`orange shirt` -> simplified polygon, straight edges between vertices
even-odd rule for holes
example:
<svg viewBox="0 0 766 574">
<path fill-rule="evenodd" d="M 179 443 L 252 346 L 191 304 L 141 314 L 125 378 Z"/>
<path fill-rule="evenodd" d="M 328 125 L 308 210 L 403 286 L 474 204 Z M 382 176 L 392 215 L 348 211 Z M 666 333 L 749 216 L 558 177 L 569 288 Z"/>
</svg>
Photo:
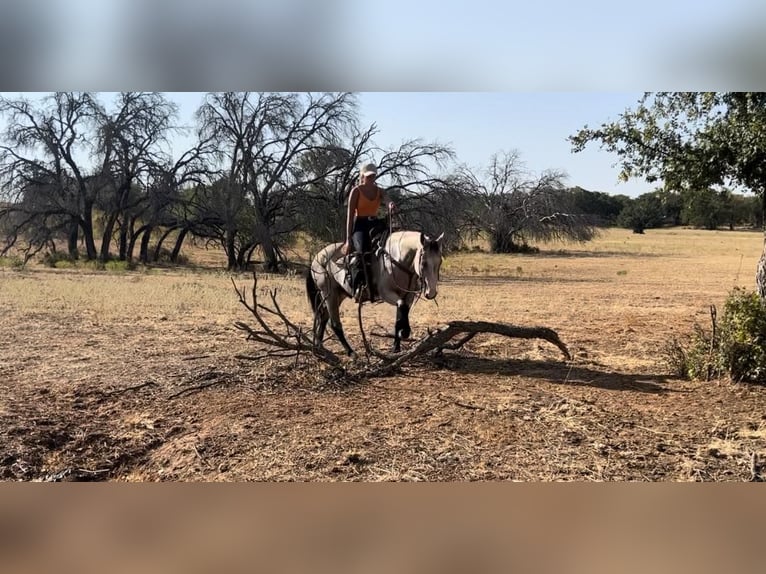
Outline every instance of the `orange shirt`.
<svg viewBox="0 0 766 574">
<path fill-rule="evenodd" d="M 356 216 L 361 217 L 375 217 L 379 210 L 381 202 L 381 194 L 380 190 L 377 186 L 375 187 L 376 193 L 375 197 L 371 200 L 367 198 L 360 188 L 358 198 L 356 209 Z"/>
</svg>

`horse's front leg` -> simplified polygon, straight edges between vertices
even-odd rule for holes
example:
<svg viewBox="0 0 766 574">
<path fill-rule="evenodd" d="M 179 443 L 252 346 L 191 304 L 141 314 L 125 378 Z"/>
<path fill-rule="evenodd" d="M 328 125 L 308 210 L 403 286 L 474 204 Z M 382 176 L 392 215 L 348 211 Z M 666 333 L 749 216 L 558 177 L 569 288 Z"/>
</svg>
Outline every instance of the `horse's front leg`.
<svg viewBox="0 0 766 574">
<path fill-rule="evenodd" d="M 402 298 L 397 301 L 397 311 L 394 332 L 394 338 L 393 351 L 398 353 L 401 349 L 401 339 L 405 340 L 409 339 L 411 332 L 409 321 L 409 314 L 410 306 L 408 302 Z"/>
</svg>

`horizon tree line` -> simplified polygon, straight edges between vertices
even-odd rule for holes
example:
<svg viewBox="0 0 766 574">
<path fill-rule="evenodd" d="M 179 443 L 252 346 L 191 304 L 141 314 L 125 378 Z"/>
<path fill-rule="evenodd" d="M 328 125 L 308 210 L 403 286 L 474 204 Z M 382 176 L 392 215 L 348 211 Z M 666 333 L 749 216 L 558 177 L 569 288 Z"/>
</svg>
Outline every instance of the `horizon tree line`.
<svg viewBox="0 0 766 574">
<path fill-rule="evenodd" d="M 414 138 L 385 149 L 375 144 L 378 127 L 361 125 L 355 96 L 350 93 L 269 93 L 227 92 L 207 94 L 196 112 L 194 128 L 179 127 L 177 105 L 158 92 L 122 92 L 107 106 L 95 92 L 56 92 L 36 101 L 0 97 L 0 115 L 5 123 L 0 142 L 0 256 L 16 251 L 27 261 L 39 253 L 65 249 L 69 259 L 155 262 L 163 258 L 178 261 L 184 241 L 190 237 L 219 246 L 226 254 L 228 270 L 240 270 L 250 266 L 257 251 L 267 271 L 277 271 L 287 263 L 286 249 L 300 231 L 315 241 L 342 241 L 346 198 L 356 182 L 359 164 L 373 158 L 379 166 L 379 175 L 400 208 L 401 225 L 434 233 L 445 232 L 445 244 L 453 248 L 481 234 L 489 239 L 493 252 L 524 251 L 529 242 L 559 239 L 586 241 L 594 237 L 598 225 L 626 224 L 619 214 L 640 201 L 565 186 L 565 174 L 553 170 L 534 175 L 525 170 L 518 152 L 499 152 L 488 159 L 485 170 L 472 170 L 461 164 L 450 146 Z M 187 149 L 173 153 L 174 136 L 184 133 L 193 136 Z M 684 197 L 687 204 L 695 197 L 701 213 L 715 203 L 687 190 Z"/>
</svg>

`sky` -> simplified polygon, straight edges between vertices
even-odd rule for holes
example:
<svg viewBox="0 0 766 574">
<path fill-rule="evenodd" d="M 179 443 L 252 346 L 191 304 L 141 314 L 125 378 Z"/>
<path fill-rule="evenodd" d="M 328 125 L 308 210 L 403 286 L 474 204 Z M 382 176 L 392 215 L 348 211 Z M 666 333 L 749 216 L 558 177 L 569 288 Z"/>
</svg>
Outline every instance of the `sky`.
<svg viewBox="0 0 766 574">
<path fill-rule="evenodd" d="M 379 132 L 375 138 L 376 145 L 386 148 L 398 145 L 406 140 L 418 138 L 451 146 L 456 153 L 458 161 L 478 170 L 486 166 L 494 153 L 517 151 L 527 169 L 536 174 L 546 170 L 564 171 L 568 176 L 566 184 L 594 191 L 635 196 L 654 190 L 656 184 L 649 184 L 643 180 L 619 182 L 615 156 L 599 149 L 598 144 L 591 144 L 582 152 L 574 154 L 566 138 L 587 124 L 594 126 L 618 118 L 619 114 L 637 103 L 642 92 L 364 92 L 357 95 L 361 125 L 376 124 Z M 181 123 L 193 124 L 193 116 L 203 97 L 203 93 L 168 93 L 166 97 L 178 103 Z"/>
<path fill-rule="evenodd" d="M 645 0 L 630 3 L 611 0 L 540 0 L 525 2 L 503 2 L 496 0 L 321 0 L 110 0 L 70 0 L 62 3 L 45 0 L 3 0 L 0 13 L 0 79 L 18 84 L 12 89 L 136 89 L 177 90 L 253 89 L 291 91 L 302 90 L 403 91 L 486 90 L 497 91 L 709 89 L 711 82 L 736 81 L 744 89 L 762 85 L 766 63 L 766 7 L 762 0 Z"/>
<path fill-rule="evenodd" d="M 655 188 L 643 180 L 618 183 L 619 168 L 615 166 L 616 156 L 600 150 L 597 144 L 591 144 L 585 151 L 574 154 L 566 138 L 587 124 L 594 126 L 618 118 L 619 114 L 637 103 L 641 93 L 600 93 L 522 92 L 518 93 L 365 93 L 360 96 L 362 115 L 367 123 L 376 122 L 386 145 L 398 143 L 399 138 L 417 137 L 451 145 L 456 152 L 458 159 L 474 169 L 486 166 L 493 153 L 517 150 L 526 168 L 535 173 L 551 169 L 565 172 L 568 176 L 567 184 L 591 190 L 635 196 Z"/>
<path fill-rule="evenodd" d="M 655 188 L 643 181 L 617 182 L 616 158 L 592 145 L 574 155 L 565 139 L 586 124 L 595 126 L 613 119 L 636 103 L 641 92 L 649 90 L 766 90 L 766 4 L 761 0 L 644 0 L 635 3 L 610 0 L 538 0 L 534 2 L 502 2 L 495 0 L 386 0 L 215 0 L 133 0 L 49 2 L 45 0 L 5 0 L 0 7 L 0 88 L 44 92 L 59 90 L 155 90 L 167 92 L 181 107 L 182 121 L 189 123 L 206 90 L 358 91 L 362 121 L 379 125 L 378 144 L 385 147 L 416 137 L 451 144 L 461 161 L 478 168 L 495 152 L 517 150 L 531 171 L 563 170 L 570 176 L 567 183 L 593 190 L 635 196 Z"/>
</svg>

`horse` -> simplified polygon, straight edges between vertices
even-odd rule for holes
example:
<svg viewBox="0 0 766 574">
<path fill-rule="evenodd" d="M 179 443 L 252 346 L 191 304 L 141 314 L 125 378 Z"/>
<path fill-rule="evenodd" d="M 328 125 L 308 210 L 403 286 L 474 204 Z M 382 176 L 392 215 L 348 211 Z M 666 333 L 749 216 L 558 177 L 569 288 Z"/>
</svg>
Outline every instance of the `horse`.
<svg viewBox="0 0 766 574">
<path fill-rule="evenodd" d="M 407 340 L 410 336 L 409 311 L 416 297 L 422 293 L 428 301 L 434 299 L 438 293 L 439 274 L 442 261 L 442 233 L 436 240 L 419 231 L 395 231 L 389 235 L 375 253 L 375 257 L 370 266 L 373 281 L 381 300 L 397 307 L 394 335 L 393 352 L 400 352 L 401 340 Z M 314 314 L 314 344 L 321 347 L 328 319 L 334 333 L 349 356 L 353 356 L 354 352 L 346 339 L 340 319 L 340 306 L 346 298 L 353 297 L 342 250 L 343 243 L 333 243 L 320 250 L 312 261 L 310 269 L 306 276 L 306 292 Z"/>
</svg>

